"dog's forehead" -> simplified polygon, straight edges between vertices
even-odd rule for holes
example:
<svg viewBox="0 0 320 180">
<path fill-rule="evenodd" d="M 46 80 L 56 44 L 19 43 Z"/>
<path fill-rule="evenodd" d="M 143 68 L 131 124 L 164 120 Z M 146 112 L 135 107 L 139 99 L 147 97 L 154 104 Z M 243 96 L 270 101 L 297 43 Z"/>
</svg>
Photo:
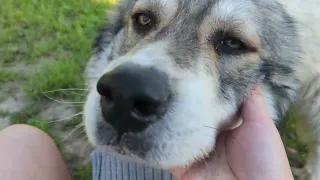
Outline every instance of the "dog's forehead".
<svg viewBox="0 0 320 180">
<path fill-rule="evenodd" d="M 167 31 L 164 33 L 158 33 L 161 35 L 165 34 L 189 35 L 190 37 L 200 32 L 203 35 L 208 36 L 217 30 L 232 29 L 244 33 L 245 35 L 256 36 L 259 26 L 259 12 L 255 4 L 250 0 L 139 0 L 134 8 L 134 9 L 140 9 L 151 8 L 158 13 L 156 14 L 162 18 L 159 26 L 160 32 Z M 169 30 L 172 33 L 167 33 Z"/>
<path fill-rule="evenodd" d="M 253 13 L 255 9 L 255 7 L 252 1 L 250 0 L 220 0 L 215 2 L 212 8 L 211 15 L 212 16 L 217 16 L 217 18 L 223 19 L 227 18 L 236 19 L 244 19 L 249 18 L 249 15 L 253 15 L 250 13 Z"/>
<path fill-rule="evenodd" d="M 227 31 L 232 30 L 239 31 L 244 34 L 243 37 L 248 37 L 257 34 L 256 30 L 257 26 L 254 22 L 252 24 L 253 14 L 255 11 L 255 7 L 251 0 L 138 0 L 133 10 L 134 11 L 141 9 L 150 9 L 158 14 L 161 20 L 159 25 L 156 31 L 152 33 L 152 42 L 160 41 L 167 41 L 167 51 L 175 59 L 176 63 L 185 67 L 194 67 L 199 61 L 196 60 L 198 56 L 206 54 L 203 44 L 207 43 L 206 41 L 218 31 L 226 29 Z M 251 41 L 257 41 L 253 37 Z"/>
<path fill-rule="evenodd" d="M 220 1 L 215 1 L 207 15 L 203 18 L 199 30 L 204 34 L 210 34 L 210 33 L 222 30 L 229 31 L 235 31 L 241 34 L 243 38 L 246 38 L 247 40 L 254 41 L 258 47 L 258 39 L 259 39 L 258 35 L 260 27 L 259 20 L 259 13 L 257 8 L 255 4 L 250 0 L 218 0 Z"/>
<path fill-rule="evenodd" d="M 244 16 L 248 15 L 251 11 L 253 7 L 253 2 L 250 0 L 138 0 L 136 3 L 136 7 L 140 8 L 146 6 L 158 6 L 154 8 L 160 8 L 168 10 L 177 14 L 181 13 L 181 11 L 188 12 L 189 15 L 195 15 L 205 11 L 210 11 L 215 13 L 207 14 L 213 16 L 213 15 L 220 16 L 217 18 L 236 18 L 233 16 Z"/>
</svg>

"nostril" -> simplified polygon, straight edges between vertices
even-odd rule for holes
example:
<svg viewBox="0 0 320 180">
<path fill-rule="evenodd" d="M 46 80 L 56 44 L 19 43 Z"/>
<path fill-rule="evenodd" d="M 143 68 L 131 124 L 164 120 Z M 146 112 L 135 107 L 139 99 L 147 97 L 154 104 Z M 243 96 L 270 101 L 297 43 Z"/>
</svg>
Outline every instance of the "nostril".
<svg viewBox="0 0 320 180">
<path fill-rule="evenodd" d="M 98 93 L 108 101 L 113 101 L 113 94 L 111 89 L 112 88 L 105 84 L 98 83 L 97 88 Z"/>
<path fill-rule="evenodd" d="M 112 92 L 110 88 L 106 88 L 104 92 L 103 97 L 108 101 L 113 101 L 113 96 Z"/>
<path fill-rule="evenodd" d="M 138 116 L 142 116 L 144 117 L 149 116 L 155 113 L 153 111 L 152 108 L 152 104 L 146 100 L 139 99 L 141 100 L 137 100 L 133 102 L 133 112 L 137 114 Z"/>
<path fill-rule="evenodd" d="M 155 116 L 161 115 L 162 111 L 162 107 L 163 109 L 165 105 L 165 102 L 163 102 L 160 100 L 155 99 L 151 97 L 144 95 L 142 96 L 136 96 L 132 102 L 132 107 L 131 112 L 134 117 L 140 119 L 146 119 L 144 120 L 151 118 Z"/>
</svg>

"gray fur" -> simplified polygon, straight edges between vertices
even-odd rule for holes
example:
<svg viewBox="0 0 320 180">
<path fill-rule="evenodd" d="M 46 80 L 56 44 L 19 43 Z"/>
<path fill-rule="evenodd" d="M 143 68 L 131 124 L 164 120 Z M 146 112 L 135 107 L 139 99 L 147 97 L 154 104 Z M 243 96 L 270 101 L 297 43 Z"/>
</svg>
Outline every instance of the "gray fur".
<svg viewBox="0 0 320 180">
<path fill-rule="evenodd" d="M 177 0 L 177 6 L 172 16 L 161 13 L 164 11 L 160 0 L 125 0 L 119 6 L 115 14 L 107 25 L 102 30 L 95 47 L 96 51 L 87 68 L 87 77 L 94 76 L 100 77 L 112 67 L 116 68 L 117 66 L 145 50 L 153 44 L 165 42 L 165 47 L 159 47 L 159 52 L 164 51 L 163 57 L 169 57 L 157 67 L 167 73 L 171 80 L 171 87 L 175 92 L 176 98 L 171 107 L 174 113 L 185 113 L 176 110 L 176 106 L 182 106 L 180 102 L 189 102 L 193 100 L 185 100 L 187 96 L 196 99 L 192 94 L 184 95 L 188 92 L 195 92 L 195 90 L 180 88 L 189 85 L 187 76 L 194 77 L 208 77 L 203 82 L 212 82 L 212 90 L 216 86 L 220 87 L 217 92 L 209 92 L 205 89 L 200 89 L 208 99 L 203 99 L 198 108 L 210 104 L 218 104 L 222 102 L 221 106 L 231 108 L 216 119 L 229 117 L 238 111 L 244 100 L 263 75 L 266 78 L 262 81 L 264 91 L 269 97 L 269 107 L 273 113 L 272 116 L 275 122 L 280 121 L 286 114 L 290 105 L 294 102 L 297 91 L 300 86 L 295 73 L 301 59 L 302 52 L 294 20 L 287 14 L 280 4 L 272 0 L 267 1 L 259 0 L 242 0 L 243 5 L 239 11 L 235 11 L 232 17 L 226 16 L 221 19 L 211 15 L 213 10 L 226 0 Z M 195 137 L 199 134 L 203 125 L 190 128 L 198 122 L 191 122 L 187 119 L 179 120 L 170 120 L 171 117 L 181 117 L 177 115 L 167 114 L 163 121 L 158 122 L 144 132 L 137 134 L 130 133 L 123 136 L 123 140 L 120 144 L 126 154 L 153 165 L 166 167 L 174 165 L 183 166 L 210 153 L 214 146 L 215 136 L 203 145 L 208 148 L 205 152 L 200 149 L 194 150 L 197 154 L 191 153 L 185 162 L 170 162 L 170 149 L 189 148 L 184 144 L 179 147 L 173 143 L 162 143 L 163 139 L 170 137 L 174 143 L 185 136 Z M 261 46 L 257 52 L 252 51 L 246 53 L 255 53 L 254 59 L 247 60 L 244 54 L 220 54 L 215 52 L 214 44 L 220 36 L 226 33 L 231 34 L 245 33 L 242 29 L 233 24 L 249 21 L 251 30 L 258 35 Z M 151 9 L 157 18 L 157 22 L 165 21 L 165 18 L 170 18 L 165 25 L 157 25 L 150 33 L 142 34 L 134 32 L 124 20 L 126 16 L 130 16 L 136 3 L 143 2 Z M 94 108 L 96 119 L 90 126 L 96 126 L 94 137 L 95 143 L 101 146 L 113 145 L 115 130 L 101 120 L 98 103 Z M 210 23 L 205 26 L 212 29 L 207 34 L 199 29 L 209 16 Z M 89 88 L 95 91 L 96 80 L 88 80 Z M 229 119 L 217 123 L 215 128 L 219 128 L 224 124 L 230 124 Z M 209 122 L 211 117 L 216 117 L 208 111 L 208 118 L 204 113 L 202 118 Z M 236 13 L 248 13 L 251 19 L 241 19 L 242 14 Z M 177 129 L 183 121 L 191 125 Z M 185 72 L 185 78 L 181 74 L 173 75 L 174 71 Z M 211 88 L 208 84 L 200 87 L 195 86 L 194 89 L 205 87 Z M 197 113 L 190 112 L 191 117 L 198 117 Z M 219 114 L 217 107 L 212 107 L 213 111 Z M 197 84 L 197 82 L 190 79 L 191 83 Z M 211 57 L 208 52 L 216 55 Z M 187 106 L 197 106 L 195 103 Z M 205 39 L 199 38 L 203 36 L 207 37 Z M 88 101 L 93 97 L 89 96 Z"/>
</svg>

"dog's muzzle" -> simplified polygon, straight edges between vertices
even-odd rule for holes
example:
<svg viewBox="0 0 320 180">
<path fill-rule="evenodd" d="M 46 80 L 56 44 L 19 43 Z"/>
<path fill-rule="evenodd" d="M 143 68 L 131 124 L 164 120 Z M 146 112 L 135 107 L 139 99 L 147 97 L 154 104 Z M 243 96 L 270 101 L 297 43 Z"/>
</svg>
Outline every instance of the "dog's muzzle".
<svg viewBox="0 0 320 180">
<path fill-rule="evenodd" d="M 119 137 L 124 133 L 131 132 L 140 132 L 147 128 L 151 124 L 160 119 L 165 113 L 171 95 L 169 85 L 168 76 L 165 74 L 153 68 L 148 68 L 135 65 L 126 66 L 122 65 L 103 75 L 97 83 L 97 88 L 98 92 L 101 96 L 100 103 L 103 116 L 106 122 L 111 124 L 117 132 Z"/>
</svg>

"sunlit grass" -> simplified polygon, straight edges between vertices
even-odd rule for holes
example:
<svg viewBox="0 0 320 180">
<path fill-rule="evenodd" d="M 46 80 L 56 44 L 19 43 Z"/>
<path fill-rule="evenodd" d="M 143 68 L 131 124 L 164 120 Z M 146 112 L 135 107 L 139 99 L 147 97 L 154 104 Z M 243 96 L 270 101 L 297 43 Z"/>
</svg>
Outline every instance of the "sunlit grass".
<svg viewBox="0 0 320 180">
<path fill-rule="evenodd" d="M 120 0 L 91 0 L 94 2 L 103 3 L 107 4 L 111 4 L 111 5 L 119 3 Z"/>
<path fill-rule="evenodd" d="M 40 112 L 45 104 L 52 101 L 43 96 L 43 91 L 47 91 L 65 88 L 84 88 L 83 75 L 83 71 L 87 61 L 90 56 L 92 45 L 97 34 L 97 29 L 106 22 L 105 14 L 110 5 L 118 2 L 113 0 L 1 0 L 0 7 L 0 86 L 10 82 L 19 82 L 20 87 L 25 89 L 27 94 L 31 97 L 31 101 L 29 105 L 20 112 L 11 114 L 12 123 L 26 123 L 37 127 L 53 136 L 51 125 L 37 119 L 36 115 Z M 88 179 L 91 175 L 91 170 L 87 167 L 82 169 L 72 169 L 73 180 Z M 54 93 L 49 95 L 58 98 L 66 98 L 79 101 L 83 96 L 72 95 L 72 96 L 59 93 Z M 1 112 L 2 116 L 7 116 L 7 112 Z M 72 162 L 67 161 L 68 165 L 72 166 Z M 14 68 L 18 65 L 22 68 Z M 39 70 L 35 68 L 41 65 Z M 57 143 L 60 140 L 55 139 Z M 75 159 L 71 157 L 67 159 Z"/>
</svg>

